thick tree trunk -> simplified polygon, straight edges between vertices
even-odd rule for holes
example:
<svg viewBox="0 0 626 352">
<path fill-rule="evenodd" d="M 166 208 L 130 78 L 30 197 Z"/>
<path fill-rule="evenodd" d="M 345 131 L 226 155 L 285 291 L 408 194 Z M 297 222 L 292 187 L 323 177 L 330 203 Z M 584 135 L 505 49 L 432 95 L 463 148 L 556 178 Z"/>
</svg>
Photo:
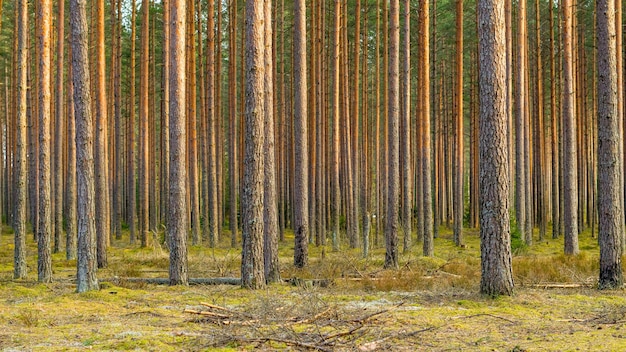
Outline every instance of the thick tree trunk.
<svg viewBox="0 0 626 352">
<path fill-rule="evenodd" d="M 598 0 L 597 7 L 598 83 L 598 176 L 599 243 L 600 247 L 600 275 L 598 287 L 602 289 L 610 289 L 622 287 L 623 282 L 621 260 L 621 242 L 623 223 L 620 176 L 622 165 L 619 152 L 621 142 L 619 132 L 620 117 L 618 113 L 618 82 L 616 64 L 616 42 L 615 9 L 613 0 Z"/>
<path fill-rule="evenodd" d="M 264 179 L 264 155 L 263 157 L 265 103 L 263 74 L 264 62 L 264 11 L 263 0 L 246 0 L 245 51 L 245 151 L 243 173 L 243 185 L 242 204 L 243 222 L 242 281 L 242 286 L 254 289 L 265 287 L 263 259 L 263 223 L 264 195 L 263 191 Z"/>
<path fill-rule="evenodd" d="M 88 54 L 87 29 L 85 2 L 80 0 L 70 0 L 70 20 L 72 48 L 72 62 L 74 98 L 74 108 L 76 120 L 77 177 L 78 183 L 78 249 L 77 272 L 77 292 L 85 292 L 91 290 L 97 290 L 99 287 L 96 275 L 97 266 L 96 249 L 96 235 L 95 220 L 93 216 L 95 212 L 95 199 L 93 143 L 93 120 L 91 112 L 91 102 Z"/>
<path fill-rule="evenodd" d="M 480 180 L 481 214 L 480 234 L 481 238 L 481 293 L 492 296 L 501 294 L 511 295 L 513 288 L 510 242 L 509 204 L 509 179 L 507 142 L 506 81 L 506 66 L 504 4 L 496 0 L 479 0 L 478 5 L 479 56 L 480 98 Z"/>
<path fill-rule="evenodd" d="M 169 172 L 169 185 L 167 231 L 168 246 L 170 250 L 169 280 L 171 285 L 188 285 L 187 254 L 187 238 L 186 179 L 186 145 L 185 88 L 186 70 L 185 63 L 186 1 L 182 0 L 168 0 L 169 19 L 167 23 L 169 36 L 168 42 L 169 72 L 169 114 L 170 119 L 169 130 L 170 137 Z"/>
</svg>

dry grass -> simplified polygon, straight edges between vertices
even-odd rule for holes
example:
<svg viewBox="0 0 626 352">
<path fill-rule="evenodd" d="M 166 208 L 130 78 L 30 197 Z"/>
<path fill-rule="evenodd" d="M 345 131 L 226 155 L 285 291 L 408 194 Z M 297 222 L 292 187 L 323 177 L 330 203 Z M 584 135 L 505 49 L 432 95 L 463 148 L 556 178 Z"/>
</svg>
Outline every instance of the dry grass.
<svg viewBox="0 0 626 352">
<path fill-rule="evenodd" d="M 435 241 L 436 258 L 423 258 L 419 244 L 401 257 L 399 270 L 382 270 L 383 249 L 374 249 L 369 258 L 362 258 L 359 250 L 327 251 L 323 260 L 321 248 L 311 247 L 309 268 L 297 269 L 292 266 L 293 239 L 290 233 L 280 249 L 282 278 L 298 278 L 297 284 L 273 285 L 262 291 L 249 291 L 233 286 L 166 287 L 123 281 L 123 277 L 167 277 L 167 251 L 159 246 L 141 250 L 123 241 L 116 241 L 110 253 L 108 268 L 98 273 L 100 278 L 122 277 L 117 285 L 104 282 L 100 291 L 78 295 L 74 291 L 75 261 L 66 261 L 62 253 L 53 255 L 55 283 L 47 285 L 36 284 L 36 248 L 30 239 L 28 252 L 30 273 L 26 281 L 12 282 L 12 237 L 6 232 L 0 239 L 0 350 L 156 350 L 160 351 L 199 350 L 283 349 L 304 350 L 314 346 L 329 350 L 497 350 L 501 351 L 562 350 L 619 350 L 626 341 L 626 296 L 623 291 L 599 292 L 590 287 L 548 290 L 532 288 L 533 284 L 556 283 L 582 283 L 591 286 L 596 282 L 598 266 L 597 242 L 585 233 L 580 238 L 582 253 L 574 258 L 561 255 L 563 239 L 543 241 L 518 252 L 513 261 L 517 289 L 514 296 L 489 299 L 477 294 L 480 277 L 479 243 L 476 232 L 466 230 L 466 247 L 461 249 L 452 244 L 450 230 L 442 229 L 440 238 Z M 238 276 L 240 249 L 228 249 L 225 239 L 219 248 L 191 247 L 188 271 L 192 277 Z M 241 323 L 226 323 L 184 313 L 185 309 L 202 310 L 201 301 L 232 310 Z M 332 283 L 324 288 L 311 283 L 322 279 Z"/>
</svg>

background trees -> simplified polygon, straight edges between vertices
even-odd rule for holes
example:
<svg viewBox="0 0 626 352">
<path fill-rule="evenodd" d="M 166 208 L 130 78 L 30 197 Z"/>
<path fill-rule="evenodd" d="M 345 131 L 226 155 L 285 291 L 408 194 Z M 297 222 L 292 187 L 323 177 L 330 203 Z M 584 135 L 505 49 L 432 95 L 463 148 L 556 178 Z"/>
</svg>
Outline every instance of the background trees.
<svg viewBox="0 0 626 352">
<path fill-rule="evenodd" d="M 19 26 L 22 12 L 14 3 L 3 2 L 3 21 L 17 24 L 18 32 L 5 25 L 0 33 L 0 48 L 15 48 L 0 58 L 0 80 L 12 94 L 0 106 L 0 134 L 2 147 L 0 213 L 15 226 L 18 243 L 29 221 L 41 242 L 54 232 L 54 250 L 64 247 L 58 237 L 66 230 L 66 257 L 71 258 L 75 250 L 76 156 L 74 122 L 85 120 L 72 106 L 94 105 L 93 144 L 95 194 L 95 213 L 99 266 L 106 266 L 106 249 L 114 231 L 117 241 L 135 242 L 137 224 L 142 246 L 177 247 L 170 236 L 189 234 L 200 245 L 236 247 L 240 238 L 247 247 L 248 225 L 242 222 L 252 193 L 242 171 L 262 167 L 264 216 L 263 249 L 266 277 L 278 277 L 275 242 L 295 233 L 294 262 L 298 267 L 307 266 L 309 246 L 321 246 L 320 257 L 325 256 L 328 238 L 332 238 L 332 250 L 361 245 L 366 257 L 372 248 L 388 247 L 387 267 L 398 265 L 397 228 L 402 225 L 405 249 L 421 241 L 423 254 L 432 257 L 440 225 L 454 229 L 456 245 L 463 246 L 462 229 L 479 228 L 481 170 L 479 145 L 483 142 L 479 102 L 484 94 L 479 91 L 480 53 L 494 49 L 479 49 L 475 0 L 447 0 L 393 3 L 370 0 L 337 0 L 308 3 L 264 0 L 262 14 L 252 20 L 244 2 L 195 1 L 186 3 L 184 21 L 168 24 L 167 2 L 97 1 L 85 11 L 86 39 L 92 43 L 85 53 L 63 52 L 65 9 L 60 3 L 36 2 L 38 14 L 56 4 L 53 27 L 44 34 L 45 21 Z M 550 225 L 555 238 L 564 233 L 566 254 L 577 253 L 576 237 L 599 222 L 597 182 L 606 172 L 600 168 L 598 117 L 601 91 L 592 88 L 599 78 L 600 59 L 589 53 L 595 46 L 593 3 L 537 0 L 528 5 L 524 2 L 504 3 L 505 39 L 505 140 L 515 142 L 517 154 L 508 149 L 510 203 L 515 205 L 512 233 L 514 246 L 532 245 L 534 224 L 539 225 L 540 241 Z M 184 24 L 185 48 L 184 130 L 171 134 L 172 87 L 170 48 L 171 31 Z M 169 225 L 171 183 L 170 156 L 176 152 L 183 158 L 176 177 L 184 177 L 184 200 L 175 199 L 187 221 Z M 263 55 L 262 68 L 246 62 L 246 43 L 253 44 L 245 25 L 262 26 L 261 46 L 249 46 L 252 56 Z M 253 110 L 245 95 L 246 77 L 263 77 L 263 85 L 248 90 L 262 95 L 262 111 Z M 66 73 L 71 82 L 91 76 L 87 88 L 62 87 Z M 623 49 L 618 35 L 615 51 L 617 86 L 622 84 L 619 58 Z M 247 155 L 263 139 L 263 164 Z M 85 73 L 63 60 L 78 55 L 86 65 Z M 49 50 L 55 74 L 39 64 Z M 246 121 L 249 114 L 263 116 L 262 128 Z M 46 167 L 54 168 L 54 188 Z M 185 149 L 170 138 L 184 138 Z M 49 36 L 49 48 L 37 40 Z M 622 99 L 617 88 L 618 117 Z M 16 265 L 20 260 L 20 246 L 16 246 Z M 30 210 L 23 222 L 22 205 Z M 622 22 L 617 10 L 616 27 Z M 55 96 L 49 92 L 55 80 Z M 369 239 L 370 217 L 373 239 Z"/>
</svg>

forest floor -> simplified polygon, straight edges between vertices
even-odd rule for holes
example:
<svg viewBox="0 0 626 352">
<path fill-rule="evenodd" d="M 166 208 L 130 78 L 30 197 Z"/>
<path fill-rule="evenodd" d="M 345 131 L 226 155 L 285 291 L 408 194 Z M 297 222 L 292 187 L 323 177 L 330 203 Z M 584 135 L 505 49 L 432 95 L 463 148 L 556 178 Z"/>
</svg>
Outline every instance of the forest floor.
<svg viewBox="0 0 626 352">
<path fill-rule="evenodd" d="M 101 290 L 82 294 L 75 293 L 75 261 L 66 261 L 63 253 L 53 254 L 54 283 L 45 285 L 36 283 L 36 246 L 29 238 L 29 277 L 21 281 L 12 280 L 12 235 L 6 226 L 0 240 L 0 351 L 115 350 L 189 351 L 206 350 L 337 350 L 512 351 L 623 350 L 626 345 L 626 295 L 624 290 L 600 292 L 594 288 L 598 270 L 598 245 L 588 232 L 580 235 L 581 254 L 574 257 L 562 256 L 563 240 L 544 240 L 527 248 L 516 243 L 513 262 L 516 291 L 512 297 L 487 298 L 479 295 L 480 267 L 478 232 L 466 230 L 466 247 L 460 248 L 453 246 L 451 232 L 443 228 L 435 244 L 435 258 L 421 258 L 421 243 L 400 257 L 401 270 L 382 270 L 384 249 L 373 250 L 369 259 L 362 259 L 359 249 L 328 252 L 322 260 L 320 247 L 310 246 L 310 267 L 297 271 L 292 264 L 293 243 L 289 236 L 280 249 L 283 278 L 299 278 L 288 283 L 271 285 L 265 290 L 251 291 L 230 285 L 171 287 L 124 280 L 129 277 L 167 277 L 168 257 L 166 250 L 156 247 L 141 249 L 129 245 L 127 239 L 114 242 L 109 254 L 109 267 L 98 272 Z M 189 252 L 190 278 L 239 277 L 240 249 L 227 249 L 229 240 L 225 238 L 219 250 L 193 246 Z"/>
</svg>

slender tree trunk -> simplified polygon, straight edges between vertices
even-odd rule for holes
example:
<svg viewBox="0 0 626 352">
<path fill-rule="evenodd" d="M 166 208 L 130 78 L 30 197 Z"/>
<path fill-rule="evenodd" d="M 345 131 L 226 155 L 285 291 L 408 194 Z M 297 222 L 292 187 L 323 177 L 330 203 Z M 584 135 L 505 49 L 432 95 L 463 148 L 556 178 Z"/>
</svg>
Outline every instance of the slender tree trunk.
<svg viewBox="0 0 626 352">
<path fill-rule="evenodd" d="M 280 277 L 278 251 L 278 224 L 276 182 L 274 130 L 275 123 L 273 109 L 274 92 L 273 79 L 274 67 L 272 57 L 273 52 L 272 17 L 271 0 L 264 0 L 264 19 L 265 23 L 264 34 L 264 63 L 265 69 L 264 79 L 265 105 L 264 130 L 265 134 L 264 143 L 264 156 L 265 160 L 264 171 L 264 268 L 266 282 L 271 283 L 280 281 Z M 295 253 L 301 252 L 306 256 L 306 250 L 302 251 L 297 232 L 294 249 Z M 296 259 L 298 255 L 294 254 Z"/>
<path fill-rule="evenodd" d="M 550 3 L 550 75 L 551 89 L 550 93 L 551 105 L 551 136 L 552 158 L 552 238 L 555 239 L 559 237 L 560 233 L 560 185 L 560 168 L 558 128 L 559 119 L 557 115 L 556 94 L 556 89 L 557 81 L 555 63 L 555 46 L 554 23 L 554 4 Z"/>
<path fill-rule="evenodd" d="M 422 121 L 423 139 L 422 151 L 423 189 L 424 235 L 423 250 L 425 256 L 434 256 L 433 216 L 432 203 L 431 160 L 431 139 L 430 116 L 430 77 L 429 56 L 430 52 L 429 47 L 429 0 L 420 0 L 420 14 L 422 18 L 420 22 L 422 27 L 421 34 L 423 41 L 420 66 L 423 71 L 422 75 L 423 79 L 422 88 L 422 105 L 423 117 Z"/>
<path fill-rule="evenodd" d="M 388 69 L 389 73 L 388 88 L 389 103 L 388 112 L 389 116 L 388 121 L 388 179 L 387 192 L 386 227 L 385 231 L 386 243 L 385 268 L 398 268 L 398 216 L 399 194 L 399 83 L 399 0 L 391 0 L 389 11 L 389 64 Z"/>
<path fill-rule="evenodd" d="M 572 6 L 571 0 L 562 0 L 563 19 L 564 23 L 563 30 L 563 103 L 562 107 L 563 139 L 563 189 L 564 199 L 563 203 L 564 213 L 564 252 L 568 255 L 574 255 L 578 253 L 578 204 L 577 169 L 576 128 L 574 114 L 574 75 L 572 61 L 573 52 L 572 45 L 573 47 Z"/>
<path fill-rule="evenodd" d="M 238 137 L 237 130 L 237 80 L 236 73 L 237 63 L 236 46 L 237 24 L 237 0 L 232 0 L 229 9 L 230 18 L 229 25 L 229 116 L 229 167 L 230 189 L 230 201 L 229 205 L 230 213 L 229 223 L 231 232 L 231 247 L 235 248 L 237 244 L 238 220 L 238 195 L 239 187 L 238 160 L 237 156 L 238 151 L 237 146 Z"/>
<path fill-rule="evenodd" d="M 242 197 L 243 229 L 242 274 L 242 286 L 254 289 L 263 288 L 265 284 L 263 261 L 263 223 L 259 220 L 263 218 L 264 200 L 263 186 L 264 182 L 264 159 L 263 155 L 265 103 L 263 72 L 264 62 L 264 0 L 246 0 L 246 18 L 245 33 L 246 39 L 245 62 L 245 134 L 246 138 L 243 174 L 243 193 Z"/>
<path fill-rule="evenodd" d="M 140 126 L 139 131 L 140 143 L 138 160 L 139 164 L 139 199 L 140 217 L 139 222 L 141 247 L 147 247 L 149 239 L 149 177 L 148 173 L 149 163 L 149 150 L 148 146 L 149 142 L 148 136 L 149 122 L 148 124 L 149 114 L 149 16 L 150 0 L 142 0 L 142 17 L 140 67 L 140 95 L 139 114 Z"/>
<path fill-rule="evenodd" d="M 334 46 L 333 51 L 334 70 L 333 87 L 333 126 L 332 143 L 333 147 L 332 166 L 332 200 L 333 204 L 332 209 L 333 235 L 333 251 L 339 251 L 338 239 L 340 235 L 340 214 L 341 200 L 339 179 L 340 173 L 340 138 L 339 127 L 340 113 L 339 101 L 340 56 L 340 0 L 335 0 Z"/>
<path fill-rule="evenodd" d="M 456 136 L 455 165 L 454 196 L 454 239 L 457 246 L 464 245 L 463 230 L 464 204 L 464 147 L 463 90 L 463 0 L 456 0 L 456 98 L 456 108 L 455 112 Z"/>
<path fill-rule="evenodd" d="M 96 135 L 94 149 L 95 158 L 96 194 L 96 211 L 95 215 L 96 223 L 97 253 L 98 267 L 103 268 L 107 266 L 107 249 L 109 241 L 109 228 L 110 224 L 109 209 L 109 198 L 108 175 L 109 169 L 107 151 L 107 108 L 106 85 L 105 43 L 104 20 L 104 0 L 97 0 L 96 4 L 97 8 L 96 47 L 96 105 Z"/>
<path fill-rule="evenodd" d="M 50 136 L 51 70 L 50 47 L 51 38 L 50 29 L 52 17 L 50 0 L 39 0 L 37 8 L 37 16 L 39 20 L 38 39 L 37 43 L 39 50 L 38 64 L 39 68 L 38 84 L 39 88 L 39 156 L 39 194 L 38 198 L 39 224 L 37 231 L 38 247 L 38 281 L 46 283 L 52 281 L 52 270 L 50 241 L 52 220 L 51 203 Z"/>
<path fill-rule="evenodd" d="M 621 121 L 618 111 L 619 102 L 617 70 L 615 11 L 615 2 L 611 0 L 598 0 L 597 4 L 598 84 L 597 82 L 598 95 L 598 192 L 599 228 L 600 260 L 600 277 L 598 285 L 599 289 L 612 289 L 622 287 L 623 282 L 621 260 L 621 247 L 623 223 L 620 176 L 622 167 L 619 153 L 621 142 L 619 132 L 619 125 Z"/>
<path fill-rule="evenodd" d="M 167 231 L 168 246 L 170 250 L 170 259 L 169 276 L 171 285 L 186 285 L 188 281 L 187 256 L 187 241 L 186 176 L 186 142 L 185 91 L 186 87 L 185 46 L 186 20 L 186 0 L 167 0 L 169 20 L 165 25 L 169 27 L 168 31 L 169 37 L 166 41 L 169 45 L 167 54 L 169 67 L 169 110 L 170 124 L 169 132 L 170 136 L 169 171 L 169 185 Z"/>
<path fill-rule="evenodd" d="M 294 205 L 295 214 L 294 219 L 295 244 L 294 255 L 294 265 L 300 268 L 306 266 L 308 261 L 308 242 L 309 227 L 308 218 L 309 210 L 307 180 L 308 182 L 308 152 L 307 111 L 307 90 L 306 33 L 305 29 L 306 25 L 306 6 L 304 0 L 295 1 L 294 16 L 294 78 L 295 82 L 294 99 L 295 110 L 294 121 L 295 158 Z"/>
<path fill-rule="evenodd" d="M 57 168 L 54 178 L 55 197 L 54 222 L 55 226 L 54 235 L 54 253 L 58 253 L 60 249 L 60 240 L 63 230 L 63 142 L 64 118 L 65 114 L 64 105 L 64 71 L 63 67 L 64 63 L 64 39 L 65 34 L 64 27 L 64 1 L 58 1 L 57 30 L 57 53 L 56 92 L 55 109 L 56 115 L 55 124 L 55 164 Z"/>
<path fill-rule="evenodd" d="M 68 74 L 67 115 L 67 182 L 66 187 L 67 208 L 66 257 L 67 260 L 76 259 L 77 245 L 77 240 L 76 236 L 77 232 L 77 165 L 76 136 L 76 126 L 74 102 L 73 73 L 73 66 L 68 64 Z M 72 50 L 71 46 L 67 48 L 69 53 L 68 62 L 73 62 Z"/>
<path fill-rule="evenodd" d="M 123 147 L 122 128 L 121 105 L 121 37 L 119 24 L 121 16 L 120 5 L 121 0 L 117 0 L 111 3 L 116 5 L 116 8 L 112 8 L 112 21 L 115 28 L 115 34 L 113 40 L 115 44 L 114 56 L 113 79 L 113 103 L 115 127 L 115 168 L 116 172 L 115 177 L 115 188 L 113 192 L 114 221 L 113 225 L 116 239 L 121 239 L 122 235 L 122 215 L 123 183 L 123 166 L 122 159 Z"/>
<path fill-rule="evenodd" d="M 404 39 L 402 51 L 403 64 L 402 71 L 403 69 L 402 86 L 403 84 L 401 117 L 402 135 L 401 151 L 403 164 L 402 169 L 403 188 L 402 215 L 402 224 L 404 237 L 403 248 L 404 253 L 408 253 L 411 247 L 412 226 L 412 212 L 413 208 L 412 204 L 412 183 L 411 131 L 411 98 L 410 94 L 411 88 L 410 44 L 410 0 L 404 0 L 404 11 L 403 15 L 404 19 L 404 26 L 403 33 Z"/>
<path fill-rule="evenodd" d="M 136 240 L 136 216 L 137 212 L 136 195 L 136 164 L 135 141 L 135 107 L 136 85 L 135 55 L 136 47 L 136 0 L 131 0 L 131 42 L 130 65 L 130 99 L 128 127 L 128 180 L 128 211 L 129 215 L 128 219 L 130 231 L 130 243 L 134 244 Z"/>
<path fill-rule="evenodd" d="M 487 0 L 479 0 L 478 5 L 479 58 L 480 96 L 480 170 L 481 222 L 480 226 L 481 246 L 481 293 L 492 296 L 497 295 L 511 295 L 513 288 L 510 244 L 508 159 L 506 127 L 507 123 L 506 102 L 506 67 L 504 5 L 501 1 Z"/>
<path fill-rule="evenodd" d="M 74 99 L 74 107 L 76 122 L 77 174 L 78 186 L 78 249 L 77 272 L 77 292 L 85 292 L 91 290 L 95 290 L 99 288 L 96 272 L 97 268 L 95 220 L 93 216 L 95 212 L 95 195 L 93 155 L 93 119 L 91 113 L 91 102 L 88 54 L 87 29 L 85 2 L 80 0 L 70 0 L 70 20 L 72 48 L 72 63 Z"/>
<path fill-rule="evenodd" d="M 214 17 L 213 2 L 209 1 L 209 13 L 208 24 L 209 31 L 207 55 L 207 105 L 209 129 L 208 134 L 209 149 L 208 166 L 209 197 L 210 239 L 210 245 L 214 247 L 219 235 L 218 213 L 217 172 L 217 148 L 216 144 L 217 126 L 216 108 L 215 101 L 215 58 L 214 49 L 215 45 L 214 38 Z"/>
<path fill-rule="evenodd" d="M 17 9 L 17 42 L 18 46 L 17 55 L 17 81 L 15 86 L 17 87 L 17 107 L 16 126 L 17 130 L 16 137 L 17 149 L 15 167 L 15 204 L 13 225 L 15 234 L 14 241 L 14 279 L 20 279 L 25 278 L 27 273 L 26 254 L 27 184 L 27 91 L 27 55 L 28 50 L 27 46 L 28 26 L 28 0 L 21 0 L 16 3 Z"/>
<path fill-rule="evenodd" d="M 516 148 L 516 156 L 515 161 L 516 169 L 515 173 L 516 177 L 516 182 L 515 186 L 516 194 L 516 217 L 518 229 L 522 235 L 523 240 L 528 241 L 528 235 L 526 232 L 526 224 L 529 214 L 526 214 L 526 197 L 531 196 L 526 193 L 526 177 L 531 177 L 526 172 L 524 145 L 526 133 L 526 126 L 525 122 L 528 108 L 526 95 L 528 92 L 526 79 L 527 75 L 526 71 L 527 57 L 526 41 L 527 35 L 526 6 L 526 0 L 520 0 L 518 14 L 518 36 L 517 40 L 518 44 L 516 80 Z"/>
</svg>

